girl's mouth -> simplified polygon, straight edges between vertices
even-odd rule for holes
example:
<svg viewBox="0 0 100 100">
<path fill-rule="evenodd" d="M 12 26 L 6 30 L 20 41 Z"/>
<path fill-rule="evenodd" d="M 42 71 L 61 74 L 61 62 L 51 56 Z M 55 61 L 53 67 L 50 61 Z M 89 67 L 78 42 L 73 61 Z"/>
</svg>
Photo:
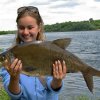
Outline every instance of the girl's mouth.
<svg viewBox="0 0 100 100">
<path fill-rule="evenodd" d="M 22 41 L 26 42 L 27 41 L 32 41 L 36 40 L 34 35 L 32 34 L 23 35 L 25 34 L 19 34 L 19 38 L 20 37 Z"/>
</svg>

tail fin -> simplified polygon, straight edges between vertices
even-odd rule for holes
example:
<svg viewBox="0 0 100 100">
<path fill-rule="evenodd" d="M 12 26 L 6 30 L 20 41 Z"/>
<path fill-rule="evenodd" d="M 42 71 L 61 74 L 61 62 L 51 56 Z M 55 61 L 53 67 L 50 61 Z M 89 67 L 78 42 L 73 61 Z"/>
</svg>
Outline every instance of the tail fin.
<svg viewBox="0 0 100 100">
<path fill-rule="evenodd" d="M 88 88 L 90 91 L 91 92 L 93 93 L 93 86 L 94 88 L 93 83 L 93 76 L 99 76 L 100 78 L 100 71 L 97 70 L 91 67 L 89 67 L 85 70 L 87 71 L 82 72 L 84 78 Z"/>
</svg>

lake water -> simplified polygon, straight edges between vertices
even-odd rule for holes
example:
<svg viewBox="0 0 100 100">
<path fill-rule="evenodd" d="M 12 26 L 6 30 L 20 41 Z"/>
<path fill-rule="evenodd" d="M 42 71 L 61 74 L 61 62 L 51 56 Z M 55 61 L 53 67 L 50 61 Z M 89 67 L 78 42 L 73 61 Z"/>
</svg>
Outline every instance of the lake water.
<svg viewBox="0 0 100 100">
<path fill-rule="evenodd" d="M 84 62 L 97 69 L 100 70 L 100 31 L 80 31 L 78 32 L 58 32 L 46 33 L 46 39 L 48 40 L 52 40 L 60 38 L 64 38 L 69 37 L 67 38 L 72 38 L 72 39 L 71 43 L 67 49 L 71 52 L 76 55 L 84 61 Z M 88 97 L 91 100 L 97 100 L 99 97 L 99 100 L 100 100 L 100 77 L 96 77 L 96 76 L 92 79 L 94 79 L 94 90 L 93 94 L 89 91 L 87 87 L 85 82 L 81 73 L 71 73 L 67 74 L 65 79 L 64 80 L 64 87 L 62 91 L 59 96 L 60 99 L 58 100 L 76 100 L 76 97 L 80 95 L 84 95 Z M 7 35 L 0 35 L 0 48 L 7 48 L 11 47 L 13 42 L 14 42 L 15 35 L 11 34 Z"/>
</svg>

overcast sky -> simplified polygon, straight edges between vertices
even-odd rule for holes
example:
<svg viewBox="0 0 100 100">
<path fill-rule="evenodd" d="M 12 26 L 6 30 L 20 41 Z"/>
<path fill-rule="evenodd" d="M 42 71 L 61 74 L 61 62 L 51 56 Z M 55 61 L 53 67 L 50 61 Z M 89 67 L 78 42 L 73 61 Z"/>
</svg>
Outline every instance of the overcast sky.
<svg viewBox="0 0 100 100">
<path fill-rule="evenodd" d="M 34 6 L 38 7 L 39 10 L 42 17 L 44 21 L 44 24 L 50 24 L 63 22 L 70 21 L 78 21 L 89 20 L 89 18 L 93 18 L 94 20 L 99 19 L 100 19 L 100 0 L 0 0 L 0 30 L 15 30 L 16 28 L 16 21 L 17 13 L 16 13 L 18 8 L 22 6 Z"/>
</svg>

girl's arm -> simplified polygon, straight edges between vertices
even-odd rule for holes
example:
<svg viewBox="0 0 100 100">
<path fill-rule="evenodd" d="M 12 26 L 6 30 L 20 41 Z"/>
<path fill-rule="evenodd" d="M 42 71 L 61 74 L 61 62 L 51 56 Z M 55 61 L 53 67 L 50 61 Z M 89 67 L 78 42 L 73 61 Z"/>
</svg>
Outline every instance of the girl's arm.
<svg viewBox="0 0 100 100">
<path fill-rule="evenodd" d="M 21 90 L 20 91 L 19 81 L 21 69 L 22 69 L 22 65 L 21 60 L 15 59 L 12 63 L 11 65 L 7 60 L 5 60 L 4 65 L 10 75 L 10 81 L 8 87 L 9 91 L 14 94 L 19 94 Z"/>
</svg>

